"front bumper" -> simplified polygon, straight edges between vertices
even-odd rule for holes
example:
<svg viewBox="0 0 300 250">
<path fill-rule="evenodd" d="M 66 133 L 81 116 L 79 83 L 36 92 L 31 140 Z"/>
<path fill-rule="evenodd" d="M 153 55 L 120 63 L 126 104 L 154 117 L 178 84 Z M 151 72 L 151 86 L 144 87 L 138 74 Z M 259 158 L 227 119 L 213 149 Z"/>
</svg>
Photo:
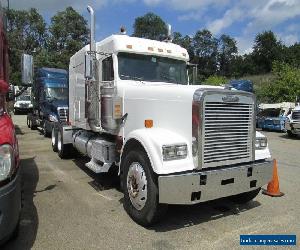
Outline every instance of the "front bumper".
<svg viewBox="0 0 300 250">
<path fill-rule="evenodd" d="M 257 162 L 252 164 L 245 164 L 238 166 L 208 170 L 204 170 L 200 172 L 196 172 L 170 175 L 158 177 L 159 193 L 159 203 L 174 204 L 195 204 L 201 202 L 207 201 L 238 194 L 251 191 L 263 186 L 269 182 L 272 176 L 273 166 L 273 161 L 265 161 L 261 162 Z"/>
<path fill-rule="evenodd" d="M 291 122 L 290 121 L 288 130 L 290 130 L 295 134 L 300 134 L 300 122 Z"/>
<path fill-rule="evenodd" d="M 18 173 L 12 182 L 0 188 L 0 243 L 7 239 L 14 231 L 18 223 L 21 207 L 21 187 L 20 174 Z"/>
</svg>

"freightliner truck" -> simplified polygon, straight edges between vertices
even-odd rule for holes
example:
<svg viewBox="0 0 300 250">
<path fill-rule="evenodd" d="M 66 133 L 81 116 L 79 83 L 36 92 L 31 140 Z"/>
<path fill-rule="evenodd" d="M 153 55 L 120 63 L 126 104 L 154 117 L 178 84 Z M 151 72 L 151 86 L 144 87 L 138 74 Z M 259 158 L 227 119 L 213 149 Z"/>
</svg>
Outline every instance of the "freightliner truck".
<svg viewBox="0 0 300 250">
<path fill-rule="evenodd" d="M 32 112 L 28 114 L 27 119 L 27 124 L 29 128 L 34 129 L 38 127 L 42 128 L 43 133 L 45 137 L 50 136 L 54 122 L 59 122 L 66 123 L 68 115 L 68 75 L 67 71 L 62 69 L 48 68 L 43 67 L 37 69 L 34 75 L 34 81 L 32 89 L 32 96 L 33 108 Z"/>
<path fill-rule="evenodd" d="M 170 39 L 162 42 L 122 35 L 112 35 L 100 42 L 94 43 L 94 13 L 92 8 L 88 7 L 91 17 L 91 43 L 73 55 L 70 60 L 69 71 L 69 125 L 58 124 L 53 128 L 52 145 L 57 150 L 60 157 L 64 158 L 76 150 L 91 159 L 85 166 L 97 173 L 104 173 L 117 166 L 124 195 L 124 207 L 128 214 L 139 224 L 147 226 L 158 221 L 167 209 L 168 204 L 183 204 L 190 205 L 223 197 L 230 197 L 235 201 L 248 202 L 258 195 L 260 188 L 272 178 L 272 163 L 266 137 L 255 131 L 255 96 L 251 93 L 204 85 L 190 85 L 186 69 L 189 59 L 188 52 L 183 48 L 172 43 Z"/>
</svg>

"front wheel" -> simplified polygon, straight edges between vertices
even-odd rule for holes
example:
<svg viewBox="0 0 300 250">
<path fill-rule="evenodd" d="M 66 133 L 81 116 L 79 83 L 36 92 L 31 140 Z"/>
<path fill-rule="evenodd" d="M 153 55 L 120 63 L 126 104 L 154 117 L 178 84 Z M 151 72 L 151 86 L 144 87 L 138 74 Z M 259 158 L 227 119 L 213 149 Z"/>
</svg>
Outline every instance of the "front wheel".
<svg viewBox="0 0 300 250">
<path fill-rule="evenodd" d="M 142 149 L 130 151 L 125 157 L 123 163 L 123 179 L 124 203 L 124 207 L 126 211 L 134 221 L 143 226 L 148 226 L 158 221 L 166 211 L 168 205 L 159 204 L 158 193 L 158 188 L 155 182 L 154 175 L 151 169 L 151 165 L 147 155 Z"/>
<path fill-rule="evenodd" d="M 62 129 L 60 127 L 57 132 L 57 150 L 58 154 L 61 159 L 66 159 L 70 157 L 72 152 L 73 147 L 72 144 L 64 144 L 63 137 Z"/>
<path fill-rule="evenodd" d="M 258 195 L 261 189 L 262 188 L 258 188 L 258 189 L 248 192 L 247 192 L 232 196 L 229 198 L 234 202 L 240 204 L 244 204 L 251 201 L 252 200 Z"/>
</svg>

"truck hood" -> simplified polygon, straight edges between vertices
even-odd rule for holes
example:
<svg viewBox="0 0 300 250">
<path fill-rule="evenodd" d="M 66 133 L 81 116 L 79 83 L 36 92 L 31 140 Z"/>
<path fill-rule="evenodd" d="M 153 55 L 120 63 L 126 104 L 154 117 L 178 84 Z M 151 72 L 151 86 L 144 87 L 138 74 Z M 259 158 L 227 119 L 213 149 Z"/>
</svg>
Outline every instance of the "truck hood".
<svg viewBox="0 0 300 250">
<path fill-rule="evenodd" d="M 133 81 L 127 80 L 129 81 L 122 81 L 122 83 L 118 85 L 120 91 L 124 93 L 118 93 L 122 96 L 126 98 L 132 98 L 157 100 L 172 101 L 185 101 L 192 102 L 193 98 L 192 98 L 194 94 L 197 89 L 225 89 L 219 86 L 203 85 L 187 85 L 175 84 L 159 82 L 145 82 L 143 81 L 139 82 Z"/>
</svg>

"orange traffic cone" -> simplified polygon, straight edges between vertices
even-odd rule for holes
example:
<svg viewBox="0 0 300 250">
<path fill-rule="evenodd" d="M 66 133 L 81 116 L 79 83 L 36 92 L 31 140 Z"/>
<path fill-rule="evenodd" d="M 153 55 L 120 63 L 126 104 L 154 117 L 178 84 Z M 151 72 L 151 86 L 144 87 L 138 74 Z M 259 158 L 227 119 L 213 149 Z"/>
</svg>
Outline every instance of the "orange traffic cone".
<svg viewBox="0 0 300 250">
<path fill-rule="evenodd" d="M 267 190 L 263 190 L 262 194 L 268 195 L 274 197 L 280 197 L 284 195 L 284 193 L 280 192 L 279 183 L 278 173 L 277 168 L 277 163 L 276 159 L 274 159 L 273 166 L 273 173 L 272 180 L 268 183 L 267 188 Z"/>
</svg>

